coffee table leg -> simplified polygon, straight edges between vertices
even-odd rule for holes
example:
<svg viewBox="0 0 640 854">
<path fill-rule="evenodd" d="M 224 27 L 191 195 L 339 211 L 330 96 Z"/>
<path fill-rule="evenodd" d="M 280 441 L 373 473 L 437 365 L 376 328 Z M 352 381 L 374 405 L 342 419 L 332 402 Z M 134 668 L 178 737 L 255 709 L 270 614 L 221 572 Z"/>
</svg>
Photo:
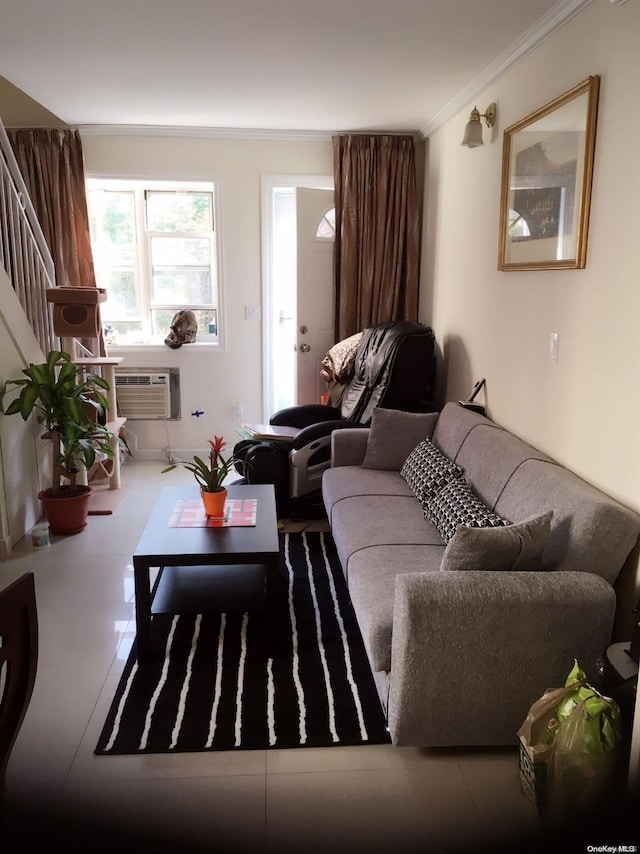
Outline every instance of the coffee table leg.
<svg viewBox="0 0 640 854">
<path fill-rule="evenodd" d="M 265 566 L 265 614 L 269 614 L 270 602 L 272 602 L 275 591 L 274 589 L 277 583 L 278 571 L 278 560 L 277 558 L 273 561 L 267 562 Z"/>
<path fill-rule="evenodd" d="M 137 564 L 134 557 L 135 612 L 136 616 L 136 639 L 138 660 L 141 664 L 151 658 L 151 605 L 150 570 L 148 566 Z"/>
</svg>

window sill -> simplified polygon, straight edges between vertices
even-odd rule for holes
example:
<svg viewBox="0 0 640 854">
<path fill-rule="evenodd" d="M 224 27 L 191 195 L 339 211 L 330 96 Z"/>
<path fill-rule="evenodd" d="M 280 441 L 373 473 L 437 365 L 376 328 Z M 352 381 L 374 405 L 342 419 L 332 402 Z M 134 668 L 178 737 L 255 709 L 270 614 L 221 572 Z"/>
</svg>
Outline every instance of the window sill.
<svg viewBox="0 0 640 854">
<path fill-rule="evenodd" d="M 127 354 L 161 352 L 169 353 L 186 352 L 188 351 L 201 353 L 217 351 L 222 352 L 222 346 L 218 343 L 198 342 L 188 344 L 184 344 L 179 348 L 173 349 L 162 343 L 138 344 L 112 345 L 106 345 L 107 353 L 114 356 Z"/>
</svg>

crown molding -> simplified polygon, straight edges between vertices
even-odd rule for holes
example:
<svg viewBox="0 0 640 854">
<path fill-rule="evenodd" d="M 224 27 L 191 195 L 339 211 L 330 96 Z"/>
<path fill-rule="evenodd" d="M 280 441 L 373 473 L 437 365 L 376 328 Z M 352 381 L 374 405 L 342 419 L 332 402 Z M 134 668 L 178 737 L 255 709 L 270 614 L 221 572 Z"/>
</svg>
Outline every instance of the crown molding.
<svg viewBox="0 0 640 854">
<path fill-rule="evenodd" d="M 84 136 L 154 136 L 192 138 L 297 141 L 331 141 L 334 135 L 384 135 L 388 136 L 405 135 L 413 136 L 417 141 L 424 139 L 417 130 L 339 130 L 329 131 L 241 128 L 138 125 L 87 125 L 70 123 Z"/>
<path fill-rule="evenodd" d="M 562 0 L 534 25 L 515 41 L 482 72 L 438 113 L 419 130 L 423 138 L 427 137 L 466 107 L 490 85 L 514 67 L 533 50 L 594 0 Z"/>
<path fill-rule="evenodd" d="M 274 129 L 174 126 L 146 125 L 74 125 L 83 136 L 152 136 L 194 138 L 299 141 L 331 141 L 333 134 L 339 131 L 313 131 Z"/>
</svg>

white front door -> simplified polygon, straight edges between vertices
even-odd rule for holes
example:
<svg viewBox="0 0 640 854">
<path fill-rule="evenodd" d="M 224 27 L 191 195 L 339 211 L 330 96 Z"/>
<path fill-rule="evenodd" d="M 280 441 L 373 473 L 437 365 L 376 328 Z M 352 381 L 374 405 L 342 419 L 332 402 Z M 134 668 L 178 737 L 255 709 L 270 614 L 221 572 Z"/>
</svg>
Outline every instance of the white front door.
<svg viewBox="0 0 640 854">
<path fill-rule="evenodd" d="M 317 401 L 324 388 L 319 379 L 319 366 L 315 376 L 312 360 L 319 364 L 333 342 L 333 240 L 324 217 L 327 211 L 333 213 L 333 178 L 329 176 L 264 176 L 262 180 L 263 248 L 263 421 L 267 424 L 273 412 L 307 401 Z M 321 326 L 331 330 L 320 342 L 314 340 L 318 325 L 312 315 L 316 314 L 315 302 L 322 309 Z M 298 396 L 298 374 L 300 369 L 308 388 Z M 325 239 L 317 238 L 318 227 L 321 223 Z M 298 332 L 301 326 L 308 327 L 305 333 Z M 297 188 L 305 188 L 298 198 Z M 301 294 L 301 306 L 297 305 Z"/>
<path fill-rule="evenodd" d="M 321 361 L 335 342 L 334 334 L 333 239 L 329 236 L 322 237 L 323 217 L 334 208 L 334 190 L 313 189 L 298 187 L 296 193 L 297 265 L 297 299 L 295 331 L 295 344 L 297 361 L 296 404 L 320 403 L 320 396 L 327 389 L 320 376 Z"/>
</svg>

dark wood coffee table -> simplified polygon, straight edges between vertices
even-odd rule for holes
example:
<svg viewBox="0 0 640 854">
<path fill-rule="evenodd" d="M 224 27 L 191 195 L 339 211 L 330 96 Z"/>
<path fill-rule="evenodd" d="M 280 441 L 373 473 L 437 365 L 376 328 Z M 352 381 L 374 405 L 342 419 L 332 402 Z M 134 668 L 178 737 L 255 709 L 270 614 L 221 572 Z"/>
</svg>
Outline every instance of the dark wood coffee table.
<svg viewBox="0 0 640 854">
<path fill-rule="evenodd" d="M 256 485 L 230 485 L 229 498 L 257 498 L 257 520 L 255 526 L 236 526 L 220 528 L 195 527 L 189 528 L 169 527 L 169 520 L 179 499 L 199 500 L 199 487 L 163 487 L 133 555 L 138 661 L 143 662 L 153 657 L 152 613 L 188 613 L 208 611 L 219 611 L 265 607 L 269 600 L 269 589 L 277 577 L 279 545 L 274 487 L 270 484 Z M 153 566 L 161 567 L 152 590 L 150 577 Z"/>
</svg>

